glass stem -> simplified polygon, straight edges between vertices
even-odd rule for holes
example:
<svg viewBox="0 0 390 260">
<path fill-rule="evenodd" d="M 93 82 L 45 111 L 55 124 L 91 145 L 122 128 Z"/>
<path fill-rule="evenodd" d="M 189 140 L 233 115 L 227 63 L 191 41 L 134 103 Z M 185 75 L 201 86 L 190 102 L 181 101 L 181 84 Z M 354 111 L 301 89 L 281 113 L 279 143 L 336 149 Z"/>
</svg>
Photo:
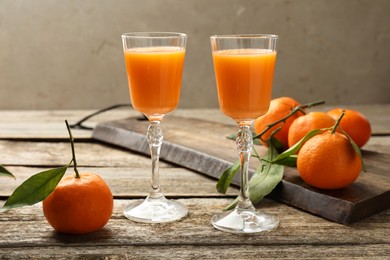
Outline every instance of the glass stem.
<svg viewBox="0 0 390 260">
<path fill-rule="evenodd" d="M 249 178 L 248 174 L 249 166 L 249 161 L 251 154 L 253 143 L 252 134 L 250 130 L 250 124 L 240 124 L 239 129 L 237 136 L 236 142 L 237 148 L 239 152 L 240 161 L 241 185 L 239 199 L 237 206 L 237 209 L 244 209 L 253 208 L 253 205 L 250 200 L 249 193 Z"/>
<path fill-rule="evenodd" d="M 160 121 L 156 120 L 157 121 L 151 121 L 147 131 L 147 139 L 149 144 L 151 157 L 152 161 L 152 171 L 151 188 L 152 188 L 150 193 L 149 198 L 156 199 L 161 198 L 163 195 L 160 188 L 159 165 L 159 159 L 161 147 L 163 140 L 163 131 L 160 125 Z"/>
</svg>

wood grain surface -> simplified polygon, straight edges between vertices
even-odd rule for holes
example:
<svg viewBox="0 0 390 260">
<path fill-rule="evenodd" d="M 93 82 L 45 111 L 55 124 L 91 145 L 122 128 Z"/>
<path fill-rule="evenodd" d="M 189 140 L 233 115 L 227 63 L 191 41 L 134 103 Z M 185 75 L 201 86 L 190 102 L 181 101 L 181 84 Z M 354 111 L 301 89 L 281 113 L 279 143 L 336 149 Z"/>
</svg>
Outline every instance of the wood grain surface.
<svg viewBox="0 0 390 260">
<path fill-rule="evenodd" d="M 91 138 L 92 131 L 84 130 L 73 130 L 76 141 L 76 151 L 81 171 L 90 171 L 98 173 L 106 180 L 115 197 L 113 214 L 109 222 L 103 229 L 89 235 L 77 236 L 66 235 L 55 232 L 46 221 L 43 215 L 41 203 L 0 213 L 0 259 L 352 259 L 390 259 L 389 245 L 390 221 L 390 209 L 386 210 L 349 225 L 335 223 L 271 199 L 265 199 L 256 205 L 257 209 L 276 214 L 280 219 L 280 226 L 273 232 L 250 235 L 237 235 L 224 233 L 213 228 L 210 223 L 211 216 L 220 211 L 233 200 L 238 193 L 237 188 L 231 188 L 226 195 L 217 193 L 215 189 L 216 179 L 171 163 L 161 161 L 161 176 L 164 193 L 170 197 L 182 201 L 189 209 L 189 216 L 180 221 L 162 224 L 144 224 L 132 222 L 125 218 L 122 212 L 125 205 L 136 199 L 144 198 L 150 186 L 150 161 L 149 156 L 103 143 Z M 16 179 L 0 177 L 0 207 L 4 203 L 15 187 L 34 173 L 67 163 L 70 159 L 70 148 L 67 132 L 63 121 L 66 117 L 72 124 L 92 111 L 85 110 L 70 111 L 0 111 L 0 162 L 15 174 Z M 233 123 L 216 109 L 179 109 L 174 112 L 176 116 L 199 119 L 235 127 Z M 363 106 L 362 110 L 373 116 L 373 129 L 390 130 L 390 106 L 375 105 L 377 106 Z M 94 118 L 85 124 L 92 126 L 105 122 L 139 115 L 131 110 L 119 110 L 105 113 Z M 390 136 L 378 135 L 371 138 L 364 150 L 372 152 L 390 154 Z M 222 137 L 221 145 L 233 146 L 233 150 L 225 149 L 235 157 L 234 141 L 232 145 Z M 168 137 L 170 130 L 166 126 L 165 130 Z M 387 162 L 387 157 L 382 157 L 383 162 Z M 380 165 L 374 165 L 375 169 L 380 169 Z M 71 170 L 66 174 L 72 174 Z"/>
<path fill-rule="evenodd" d="M 166 166 L 160 169 L 161 188 L 165 196 L 170 197 L 178 197 L 182 198 L 195 197 L 230 197 L 234 198 L 238 193 L 238 189 L 234 187 L 230 188 L 226 194 L 218 193 L 215 187 L 215 181 L 205 176 L 180 167 L 169 166 L 169 164 L 165 164 Z M 151 186 L 150 181 L 151 176 L 150 161 L 143 166 L 135 165 L 108 167 L 79 167 L 79 172 L 93 172 L 100 175 L 105 181 L 110 188 L 115 198 L 128 199 L 146 197 Z M 39 172 L 50 169 L 46 167 L 14 166 L 6 167 L 15 175 L 16 179 L 8 178 L 1 178 L 0 185 L 0 197 L 6 198 L 11 195 L 15 188 L 32 175 Z M 74 174 L 73 168 L 69 168 L 66 174 Z M 133 156 L 129 155 L 130 159 Z M 198 185 L 193 185 L 195 183 Z"/>
<path fill-rule="evenodd" d="M 364 258 L 389 256 L 387 245 L 390 243 L 388 223 L 384 223 L 389 217 L 389 212 L 383 212 L 363 221 L 348 226 L 338 225 L 267 199 L 261 202 L 260 209 L 275 214 L 280 218 L 281 224 L 276 231 L 252 235 L 239 235 L 223 233 L 214 229 L 210 223 L 210 218 L 230 201 L 223 199 L 198 199 L 180 199 L 188 208 L 190 213 L 188 217 L 178 222 L 159 224 L 144 224 L 131 222 L 123 216 L 122 211 L 128 200 L 115 200 L 113 215 L 105 228 L 92 234 L 80 236 L 65 235 L 53 231 L 44 218 L 40 204 L 0 214 L 0 229 L 2 233 L 0 243 L 0 249 L 3 257 L 34 256 L 42 258 L 46 255 L 53 256 L 53 249 L 62 252 L 58 255 L 62 258 L 71 256 L 76 257 L 100 258 L 104 257 L 125 259 L 127 257 L 154 258 L 221 258 L 226 259 L 269 258 L 301 258 L 308 257 L 312 258 L 353 257 Z"/>
<path fill-rule="evenodd" d="M 61 139 L 68 139 L 68 135 L 64 121 L 66 119 L 72 124 L 89 115 L 97 111 L 95 110 L 15 110 L 8 111 L 0 111 L 0 115 L 2 119 L 0 123 L 0 139 Z M 374 105 L 358 105 L 340 106 L 346 108 L 356 109 L 367 117 L 371 123 L 373 136 L 385 136 L 390 134 L 390 104 L 378 104 Z M 220 110 L 216 108 L 210 109 L 178 109 L 172 112 L 165 117 L 177 116 L 205 120 L 218 123 L 235 125 L 234 121 L 222 114 Z M 108 111 L 90 118 L 85 124 L 86 126 L 93 127 L 102 122 L 118 120 L 130 117 L 140 116 L 140 112 L 127 108 Z M 73 134 L 75 138 L 84 138 L 89 139 L 91 135 L 91 131 L 74 129 Z M 317 111 L 328 111 L 335 106 L 319 106 L 311 109 Z"/>
</svg>

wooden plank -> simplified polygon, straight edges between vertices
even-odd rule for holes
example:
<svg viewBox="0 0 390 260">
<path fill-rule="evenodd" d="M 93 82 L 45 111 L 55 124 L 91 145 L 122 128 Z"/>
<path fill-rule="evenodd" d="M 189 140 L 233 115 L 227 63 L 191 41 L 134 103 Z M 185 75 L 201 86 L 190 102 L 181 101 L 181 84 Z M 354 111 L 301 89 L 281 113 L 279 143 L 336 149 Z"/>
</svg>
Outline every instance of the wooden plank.
<svg viewBox="0 0 390 260">
<path fill-rule="evenodd" d="M 68 141 L 60 142 L 47 142 L 17 141 L 8 141 L 0 140 L 0 148 L 1 154 L 0 163 L 4 165 L 25 166 L 51 166 L 66 165 L 72 158 L 70 143 Z M 135 153 L 128 150 L 120 149 L 113 149 L 106 144 L 94 142 L 78 142 L 76 138 L 75 146 L 77 161 L 80 166 L 107 167 L 107 166 L 120 167 L 149 167 L 151 164 L 149 156 Z M 169 164 L 162 162 L 160 167 L 172 167 Z"/>
<path fill-rule="evenodd" d="M 71 125 L 77 122 L 81 119 L 98 110 L 37 110 L 19 111 L 0 111 L 0 116 L 2 120 L 0 123 L 0 139 L 67 139 L 69 138 L 65 123 L 66 118 Z M 109 111 L 91 118 L 83 125 L 90 127 L 94 127 L 99 122 L 127 117 L 141 115 L 133 109 L 126 108 L 128 109 L 120 109 Z M 72 131 L 75 138 L 90 138 L 91 134 L 90 130 L 73 129 Z"/>
<path fill-rule="evenodd" d="M 0 139 L 68 139 L 68 134 L 65 127 L 64 120 L 67 119 L 71 124 L 96 111 L 97 110 L 4 110 L 0 110 L 0 118 L 2 118 L 0 125 Z M 356 109 L 361 112 L 370 120 L 372 127 L 372 131 L 374 135 L 390 135 L 390 104 L 374 104 L 372 105 L 356 105 L 342 106 L 340 107 Z M 235 124 L 232 120 L 224 115 L 216 108 L 199 108 L 195 109 L 178 109 L 166 116 L 178 116 L 206 120 L 219 123 L 228 124 Z M 138 112 L 130 108 L 124 108 L 105 112 L 89 119 L 85 124 L 86 126 L 93 127 L 102 122 L 123 119 L 121 118 L 140 116 Z M 91 138 L 91 131 L 74 129 L 73 134 L 75 138 Z M 315 111 L 326 111 L 336 106 L 319 106 L 310 110 Z"/>
<path fill-rule="evenodd" d="M 386 136 L 371 136 L 367 144 L 364 145 L 364 147 L 362 147 L 362 150 L 380 153 L 386 154 L 390 154 L 390 135 Z"/>
<path fill-rule="evenodd" d="M 272 193 L 272 197 L 291 205 L 336 222 L 346 224 L 353 222 L 390 207 L 390 180 L 388 176 L 390 155 L 371 152 L 364 153 L 368 171 L 365 177 L 360 178 L 348 188 L 334 192 L 330 192 L 307 187 L 303 182 L 297 182 L 293 177 L 298 175 L 296 169 L 290 168 L 286 170 L 286 175 L 282 183 L 276 191 Z M 162 122 L 165 129 L 165 141 L 161 153 L 161 158 L 218 179 L 221 174 L 232 162 L 236 161 L 237 156 L 234 142 L 226 140 L 225 136 L 235 132 L 235 126 L 216 123 L 200 120 L 177 117 L 170 117 Z M 142 153 L 149 154 L 149 149 L 144 135 L 149 122 L 129 119 L 98 124 L 93 133 L 93 138 Z M 232 183 L 239 185 L 239 176 L 235 176 Z M 261 154 L 265 152 L 265 147 L 257 147 Z"/>
<path fill-rule="evenodd" d="M 75 247 L 72 245 L 53 246 L 19 247 L 7 248 L 1 249 L 1 256 L 5 259 L 72 259 L 76 258 L 81 259 L 341 259 L 371 259 L 375 260 L 388 259 L 389 255 L 386 244 L 375 244 L 355 246 L 352 251 L 350 245 L 296 245 L 292 246 L 286 245 L 202 245 L 195 244 L 179 245 L 174 245 L 161 243 L 160 245 L 131 245 L 117 246 L 103 244 L 98 246 L 89 246 Z"/>
<path fill-rule="evenodd" d="M 132 222 L 124 217 L 122 211 L 124 207 L 131 200 L 115 200 L 113 215 L 105 228 L 90 235 L 78 236 L 64 235 L 53 231 L 44 218 L 41 204 L 14 209 L 0 214 L 0 231 L 1 229 L 0 252 L 2 248 L 53 247 L 61 246 L 78 248 L 83 247 L 93 247 L 148 246 L 176 246 L 185 245 L 208 246 L 216 245 L 223 246 L 238 246 L 242 245 L 278 247 L 283 246 L 293 248 L 300 245 L 344 246 L 356 248 L 362 245 L 385 245 L 390 243 L 389 230 L 390 209 L 348 226 L 343 226 L 303 212 L 283 204 L 267 199 L 263 200 L 257 207 L 261 210 L 277 215 L 280 219 L 280 226 L 275 231 L 253 235 L 242 235 L 228 234 L 214 229 L 210 223 L 211 217 L 229 203 L 232 199 L 212 198 L 204 198 L 202 199 L 179 199 L 189 208 L 189 216 L 180 221 L 161 224 L 147 224 Z"/>
<path fill-rule="evenodd" d="M 233 188 L 229 189 L 226 195 L 217 192 L 215 186 L 215 180 L 183 168 L 170 167 L 165 167 L 160 169 L 160 178 L 162 190 L 167 197 L 178 197 L 182 198 L 197 197 L 235 197 L 238 193 L 238 188 Z M 79 172 L 93 172 L 98 174 L 104 179 L 111 190 L 115 198 L 144 198 L 148 193 L 150 189 L 151 169 L 148 167 L 79 167 Z M 1 178 L 0 187 L 0 197 L 6 198 L 11 195 L 15 188 L 32 175 L 41 171 L 47 170 L 49 168 L 35 167 L 15 167 L 7 167 L 15 175 L 16 179 L 10 178 Z M 73 168 L 69 168 L 66 174 L 73 174 Z"/>
</svg>

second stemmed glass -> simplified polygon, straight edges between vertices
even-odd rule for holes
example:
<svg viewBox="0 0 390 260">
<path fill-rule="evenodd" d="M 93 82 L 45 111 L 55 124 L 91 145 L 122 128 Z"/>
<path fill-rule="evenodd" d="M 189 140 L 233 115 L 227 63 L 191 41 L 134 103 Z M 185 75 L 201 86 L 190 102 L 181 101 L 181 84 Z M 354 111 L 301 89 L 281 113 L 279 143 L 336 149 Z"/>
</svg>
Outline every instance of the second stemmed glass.
<svg viewBox="0 0 390 260">
<path fill-rule="evenodd" d="M 146 33 L 127 33 L 122 35 L 122 40 L 129 86 L 131 99 L 133 107 L 147 117 L 150 123 L 147 133 L 147 138 L 150 148 L 152 163 L 152 188 L 148 197 L 144 200 L 136 202 L 127 206 L 124 210 L 124 215 L 128 218 L 137 222 L 156 223 L 175 221 L 186 216 L 188 211 L 184 205 L 178 201 L 168 200 L 164 197 L 160 189 L 159 170 L 159 156 L 161 147 L 163 140 L 163 133 L 160 123 L 165 114 L 175 109 L 178 104 L 180 92 L 185 55 L 185 51 L 187 36 L 182 33 L 144 32 Z"/>
<path fill-rule="evenodd" d="M 227 232 L 238 233 L 251 233 L 267 231 L 277 228 L 279 221 L 275 216 L 256 210 L 249 198 L 249 188 L 248 171 L 253 142 L 250 127 L 254 119 L 266 113 L 270 103 L 278 37 L 274 35 L 255 34 L 257 35 L 229 35 L 211 36 L 211 45 L 220 107 L 223 113 L 236 121 L 239 127 L 236 143 L 240 158 L 241 186 L 238 203 L 234 210 L 221 213 L 213 216 L 211 221 L 214 227 Z"/>
</svg>

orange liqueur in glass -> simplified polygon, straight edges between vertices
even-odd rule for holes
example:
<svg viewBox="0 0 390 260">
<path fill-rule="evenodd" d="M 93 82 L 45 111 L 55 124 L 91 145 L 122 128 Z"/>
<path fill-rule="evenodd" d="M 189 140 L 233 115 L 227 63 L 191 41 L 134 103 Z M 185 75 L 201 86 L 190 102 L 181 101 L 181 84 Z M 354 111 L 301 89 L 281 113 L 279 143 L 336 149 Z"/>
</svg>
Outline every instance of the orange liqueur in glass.
<svg viewBox="0 0 390 260">
<path fill-rule="evenodd" d="M 125 59 L 132 104 L 136 110 L 146 115 L 158 114 L 163 115 L 175 109 L 178 104 L 182 79 L 182 73 L 185 56 L 185 50 L 179 47 L 147 47 L 141 48 L 129 49 L 124 52 Z"/>
<path fill-rule="evenodd" d="M 237 121 L 244 120 L 252 120 L 266 113 L 268 109 L 272 92 L 272 85 L 276 56 L 276 52 L 271 50 L 257 49 L 234 49 L 232 50 L 223 50 L 213 52 L 213 57 L 220 107 L 223 113 Z"/>
</svg>

